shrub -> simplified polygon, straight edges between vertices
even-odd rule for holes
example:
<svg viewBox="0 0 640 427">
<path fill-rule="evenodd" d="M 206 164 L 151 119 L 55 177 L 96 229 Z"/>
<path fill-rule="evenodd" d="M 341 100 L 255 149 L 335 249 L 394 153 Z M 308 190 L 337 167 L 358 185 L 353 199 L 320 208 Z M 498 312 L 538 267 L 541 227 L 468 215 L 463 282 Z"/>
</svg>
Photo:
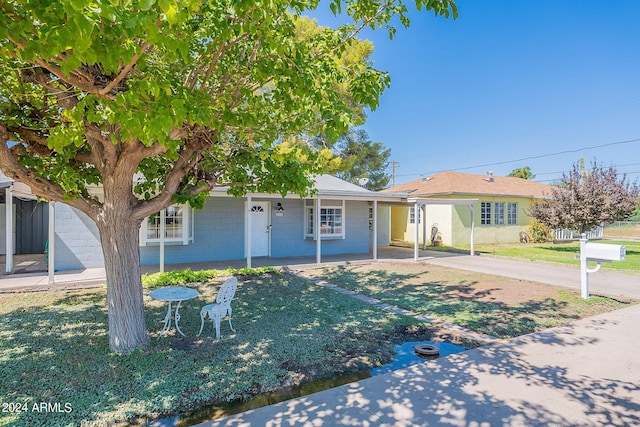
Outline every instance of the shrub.
<svg viewBox="0 0 640 427">
<path fill-rule="evenodd" d="M 553 241 L 552 235 L 552 231 L 549 227 L 542 223 L 537 221 L 533 220 L 529 227 L 528 232 L 530 241 L 534 243 L 544 243 Z"/>
<path fill-rule="evenodd" d="M 275 267 L 245 268 L 240 269 L 228 268 L 225 270 L 202 270 L 194 271 L 189 268 L 167 272 L 160 273 L 146 274 L 142 276 L 142 283 L 145 288 L 153 288 L 163 286 L 167 286 L 180 285 L 188 283 L 202 283 L 210 281 L 217 277 L 234 275 L 251 276 L 255 276 L 267 273 L 280 273 Z"/>
</svg>

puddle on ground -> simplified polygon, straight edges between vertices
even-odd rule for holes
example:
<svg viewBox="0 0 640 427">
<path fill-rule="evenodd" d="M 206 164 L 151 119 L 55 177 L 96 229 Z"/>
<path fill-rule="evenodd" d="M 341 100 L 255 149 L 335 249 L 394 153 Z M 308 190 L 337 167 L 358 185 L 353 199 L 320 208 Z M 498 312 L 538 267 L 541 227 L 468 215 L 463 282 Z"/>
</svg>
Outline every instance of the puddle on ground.
<svg viewBox="0 0 640 427">
<path fill-rule="evenodd" d="M 448 343 L 423 341 L 425 342 L 410 342 L 393 346 L 396 353 L 394 361 L 380 367 L 369 370 L 340 375 L 329 378 L 312 381 L 296 386 L 290 387 L 269 393 L 262 394 L 245 401 L 239 400 L 220 405 L 212 406 L 187 414 L 183 414 L 170 418 L 157 419 L 140 424 L 149 427 L 186 427 L 234 414 L 296 398 L 375 376 L 384 374 L 441 357 L 467 350 L 465 347 Z M 413 349 L 417 344 L 437 344 L 441 350 L 439 356 L 418 356 Z"/>
</svg>

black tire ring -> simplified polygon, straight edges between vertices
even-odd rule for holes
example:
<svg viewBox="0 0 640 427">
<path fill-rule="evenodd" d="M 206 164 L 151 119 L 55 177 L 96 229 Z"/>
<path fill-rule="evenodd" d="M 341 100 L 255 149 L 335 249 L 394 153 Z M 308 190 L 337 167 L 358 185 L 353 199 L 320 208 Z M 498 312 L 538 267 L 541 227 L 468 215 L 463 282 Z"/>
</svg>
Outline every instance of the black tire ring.
<svg viewBox="0 0 640 427">
<path fill-rule="evenodd" d="M 432 344 L 421 344 L 416 346 L 415 347 L 415 352 L 419 355 L 428 356 L 432 356 L 437 355 L 440 353 L 440 349 L 438 345 Z"/>
</svg>

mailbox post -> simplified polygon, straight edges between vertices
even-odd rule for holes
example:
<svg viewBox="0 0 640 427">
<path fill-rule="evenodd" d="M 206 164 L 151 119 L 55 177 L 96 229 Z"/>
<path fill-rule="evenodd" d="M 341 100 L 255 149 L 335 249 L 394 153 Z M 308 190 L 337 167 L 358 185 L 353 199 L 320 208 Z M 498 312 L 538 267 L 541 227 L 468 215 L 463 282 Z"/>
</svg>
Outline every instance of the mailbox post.
<svg viewBox="0 0 640 427">
<path fill-rule="evenodd" d="M 596 272 L 600 269 L 603 262 L 620 261 L 626 259 L 626 246 L 621 245 L 593 243 L 589 243 L 585 233 L 583 233 L 580 240 L 580 255 L 579 255 L 581 271 L 581 297 L 584 299 L 589 299 L 588 274 Z M 595 261 L 597 264 L 595 268 L 590 270 L 588 267 L 588 261 Z"/>
</svg>

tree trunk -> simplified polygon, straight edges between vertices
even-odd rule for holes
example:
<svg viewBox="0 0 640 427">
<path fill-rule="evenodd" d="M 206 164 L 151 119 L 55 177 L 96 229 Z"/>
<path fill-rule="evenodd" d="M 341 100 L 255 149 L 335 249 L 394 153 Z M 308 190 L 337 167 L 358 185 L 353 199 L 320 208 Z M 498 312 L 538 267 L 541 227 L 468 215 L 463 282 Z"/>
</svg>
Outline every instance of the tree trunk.
<svg viewBox="0 0 640 427">
<path fill-rule="evenodd" d="M 132 219 L 129 209 L 120 209 L 113 205 L 105 204 L 103 214 L 99 216 L 96 222 L 99 230 L 104 257 L 106 277 L 110 350 L 120 354 L 127 354 L 137 349 L 143 350 L 147 348 L 149 339 L 147 335 L 144 312 L 143 295 L 140 272 L 139 233 L 140 222 Z"/>
</svg>

